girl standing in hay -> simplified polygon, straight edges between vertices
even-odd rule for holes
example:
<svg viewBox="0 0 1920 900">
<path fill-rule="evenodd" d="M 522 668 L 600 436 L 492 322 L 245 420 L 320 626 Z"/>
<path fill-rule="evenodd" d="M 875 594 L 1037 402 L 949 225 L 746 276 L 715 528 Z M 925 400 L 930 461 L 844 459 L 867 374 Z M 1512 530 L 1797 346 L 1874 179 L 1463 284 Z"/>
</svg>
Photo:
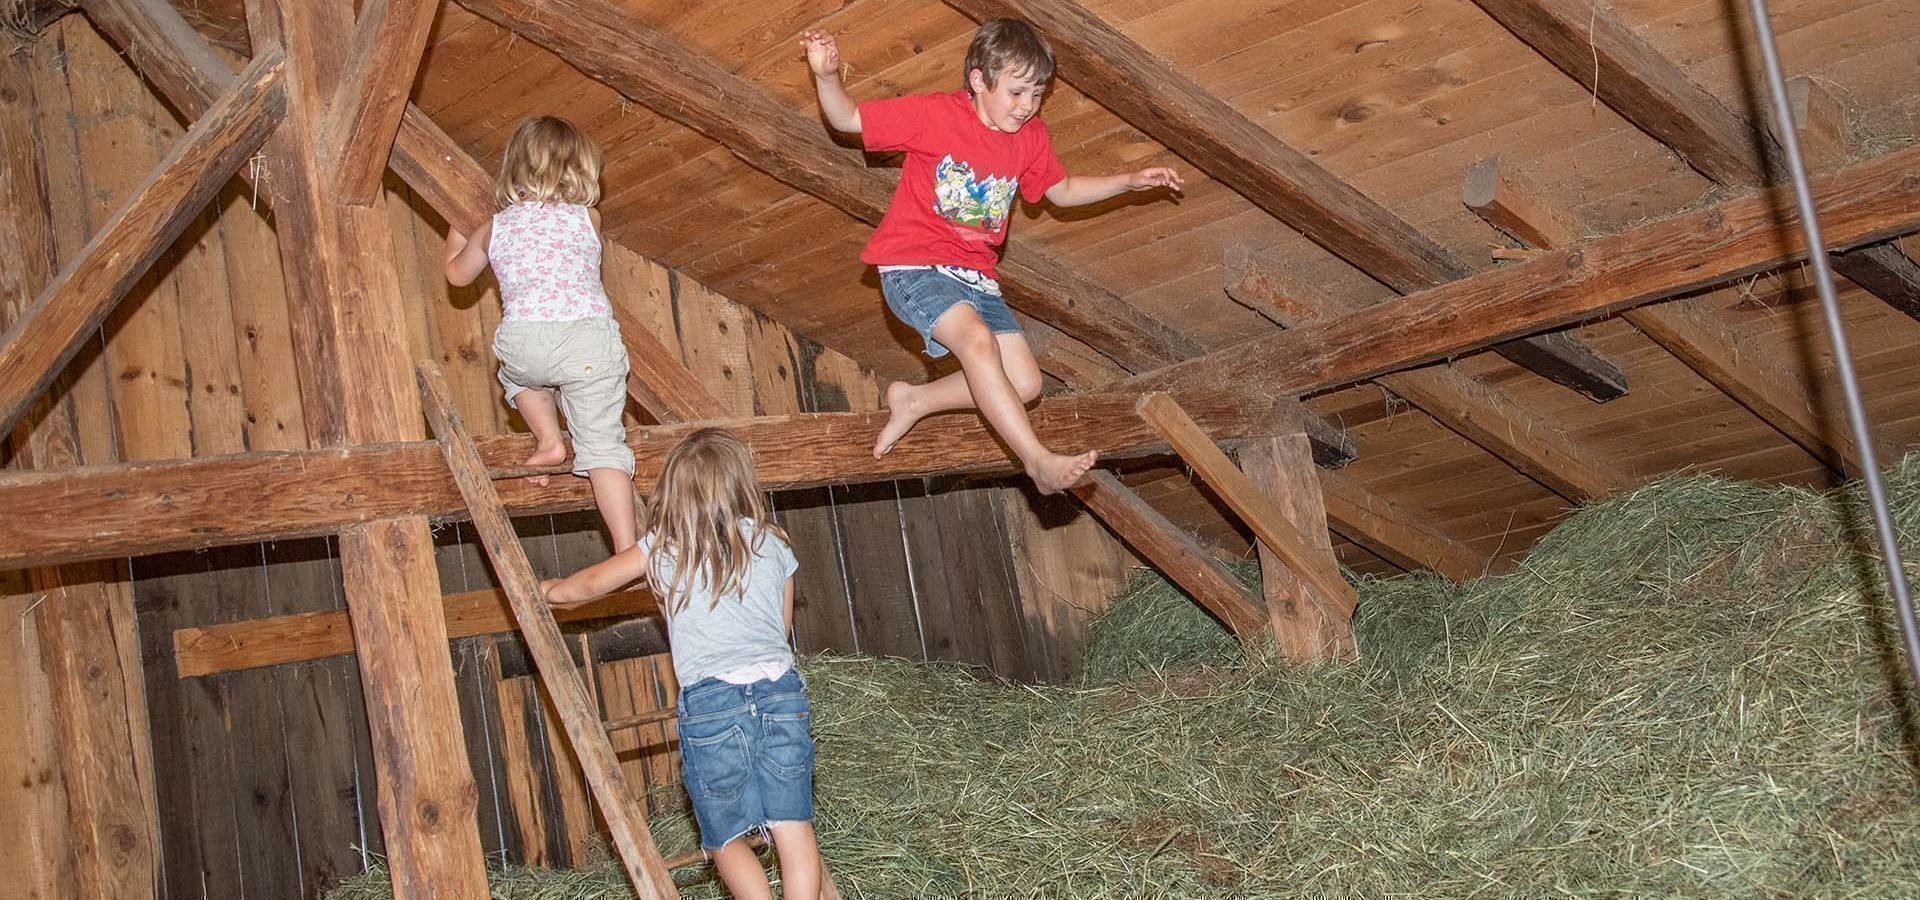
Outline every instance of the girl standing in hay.
<svg viewBox="0 0 1920 900">
<path fill-rule="evenodd" d="M 578 604 L 643 578 L 649 582 L 668 623 L 671 655 L 679 685 L 678 728 L 685 786 L 691 799 L 703 846 L 734 899 L 771 898 L 769 881 L 744 837 L 752 831 L 768 832 L 778 854 L 784 895 L 789 900 L 817 900 L 824 875 L 813 828 L 812 777 L 815 750 L 809 732 L 810 706 L 787 639 L 793 615 L 795 559 L 782 530 L 771 521 L 754 474 L 751 450 L 723 428 L 702 428 L 669 450 L 654 490 L 645 505 L 646 527 L 635 546 L 562 580 L 542 582 L 547 601 L 556 605 Z"/>
<path fill-rule="evenodd" d="M 526 466 L 552 466 L 568 459 L 558 416 L 564 410 L 574 453 L 573 474 L 587 476 L 616 553 L 634 546 L 636 527 L 632 480 L 633 460 L 622 423 L 629 363 L 600 275 L 602 249 L 598 209 L 601 156 L 598 147 L 564 119 L 544 115 L 521 123 L 506 147 L 494 194 L 501 210 L 471 236 L 450 230 L 445 275 L 456 287 L 470 284 L 491 264 L 499 285 L 504 315 L 492 342 L 507 403 L 520 411 L 538 443 Z"/>
</svg>

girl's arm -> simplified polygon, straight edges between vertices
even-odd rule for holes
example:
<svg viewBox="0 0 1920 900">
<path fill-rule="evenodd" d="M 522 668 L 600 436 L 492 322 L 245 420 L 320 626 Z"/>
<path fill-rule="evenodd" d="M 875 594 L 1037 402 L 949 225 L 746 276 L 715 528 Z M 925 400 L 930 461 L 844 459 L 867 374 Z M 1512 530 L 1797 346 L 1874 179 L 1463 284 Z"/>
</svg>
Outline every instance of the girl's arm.
<svg viewBox="0 0 1920 900">
<path fill-rule="evenodd" d="M 562 579 L 541 581 L 541 587 L 544 597 L 549 604 L 562 607 L 579 605 L 646 577 L 647 557 L 636 545 L 616 554 L 608 559 L 574 573 Z"/>
<path fill-rule="evenodd" d="M 470 236 L 453 229 L 449 230 L 446 258 L 446 278 L 453 286 L 465 286 L 472 283 L 486 269 L 488 262 L 486 252 L 491 230 L 491 218 Z"/>
<path fill-rule="evenodd" d="M 858 107 L 839 79 L 840 63 L 836 40 L 832 34 L 811 30 L 803 33 L 801 43 L 806 52 L 809 67 L 813 74 L 817 95 L 826 118 L 833 128 L 843 133 L 860 133 L 862 129 Z"/>
<path fill-rule="evenodd" d="M 1133 172 L 1102 176 L 1069 176 L 1056 183 L 1046 191 L 1045 198 L 1057 206 L 1070 207 L 1092 204 L 1126 192 L 1165 187 L 1177 191 L 1182 188 L 1183 182 L 1178 172 L 1170 167 L 1152 167 Z"/>
<path fill-rule="evenodd" d="M 785 580 L 784 592 L 783 633 L 791 635 L 793 631 L 793 616 L 795 601 L 795 579 L 790 576 Z"/>
</svg>

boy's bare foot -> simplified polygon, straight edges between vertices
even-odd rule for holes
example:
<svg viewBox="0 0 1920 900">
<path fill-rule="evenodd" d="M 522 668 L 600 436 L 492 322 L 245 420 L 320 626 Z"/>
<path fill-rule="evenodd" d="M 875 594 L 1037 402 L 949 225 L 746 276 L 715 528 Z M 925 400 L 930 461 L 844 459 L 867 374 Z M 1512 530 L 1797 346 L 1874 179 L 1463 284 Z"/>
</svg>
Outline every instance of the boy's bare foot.
<svg viewBox="0 0 1920 900">
<path fill-rule="evenodd" d="M 924 416 L 914 398 L 914 386 L 904 382 L 894 381 L 887 388 L 886 401 L 890 416 L 878 437 L 873 449 L 873 456 L 880 459 Z"/>
<path fill-rule="evenodd" d="M 1027 472 L 1042 494 L 1058 493 L 1076 485 L 1097 460 L 1097 451 L 1090 450 L 1076 456 L 1049 454 L 1027 468 Z"/>
<path fill-rule="evenodd" d="M 540 445 L 522 464 L 528 468 L 558 465 L 567 459 L 566 446 L 560 442 L 549 445 Z M 550 482 L 550 475 L 534 475 L 527 479 L 534 485 L 544 487 Z"/>
</svg>

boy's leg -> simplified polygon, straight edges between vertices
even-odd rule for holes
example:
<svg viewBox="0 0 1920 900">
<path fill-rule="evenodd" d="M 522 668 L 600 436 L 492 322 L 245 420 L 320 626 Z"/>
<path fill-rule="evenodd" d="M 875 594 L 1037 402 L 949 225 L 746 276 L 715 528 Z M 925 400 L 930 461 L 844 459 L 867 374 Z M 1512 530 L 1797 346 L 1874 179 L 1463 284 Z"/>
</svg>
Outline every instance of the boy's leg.
<svg viewBox="0 0 1920 900">
<path fill-rule="evenodd" d="M 562 438 L 556 399 L 551 391 L 543 388 L 527 388 L 514 396 L 515 405 L 537 441 L 536 449 L 523 463 L 527 466 L 548 466 L 563 463 L 567 458 L 567 450 Z M 548 476 L 532 476 L 533 483 L 543 486 L 548 483 Z"/>
<path fill-rule="evenodd" d="M 819 897 L 823 875 L 823 867 L 812 822 L 780 822 L 772 824 L 770 828 L 780 867 L 783 900 L 815 900 Z"/>
<path fill-rule="evenodd" d="M 633 477 L 621 469 L 594 468 L 587 471 L 597 507 L 608 528 L 613 553 L 617 554 L 635 545 L 637 538 L 637 520 L 635 509 Z"/>
<path fill-rule="evenodd" d="M 759 859 L 742 836 L 728 842 L 725 846 L 711 855 L 714 867 L 734 900 L 771 900 L 771 888 Z"/>
<path fill-rule="evenodd" d="M 994 335 L 971 305 L 952 306 L 931 329 L 935 340 L 950 349 L 960 361 L 963 371 L 921 386 L 891 385 L 888 391 L 889 405 L 898 403 L 876 447 L 876 455 L 883 453 L 920 418 L 936 411 L 976 407 L 1023 462 L 1027 472 L 1043 493 L 1056 493 L 1074 485 L 1093 463 L 1097 454 L 1091 451 L 1074 456 L 1061 456 L 1042 445 L 1032 429 L 1023 402 L 1038 394 L 1038 369 L 1023 337 L 1016 334 Z M 1016 389 L 1003 356 L 1003 345 L 1023 383 Z"/>
</svg>

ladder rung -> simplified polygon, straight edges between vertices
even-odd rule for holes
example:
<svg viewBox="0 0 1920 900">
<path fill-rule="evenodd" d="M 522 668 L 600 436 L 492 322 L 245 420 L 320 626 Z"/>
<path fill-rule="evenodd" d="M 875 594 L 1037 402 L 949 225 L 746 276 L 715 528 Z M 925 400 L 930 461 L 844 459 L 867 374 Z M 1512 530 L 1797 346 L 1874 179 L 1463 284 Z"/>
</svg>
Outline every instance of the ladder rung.
<svg viewBox="0 0 1920 900">
<path fill-rule="evenodd" d="M 609 720 L 602 723 L 605 730 L 610 732 L 654 724 L 673 718 L 677 715 L 677 707 L 667 708 Z"/>
</svg>

